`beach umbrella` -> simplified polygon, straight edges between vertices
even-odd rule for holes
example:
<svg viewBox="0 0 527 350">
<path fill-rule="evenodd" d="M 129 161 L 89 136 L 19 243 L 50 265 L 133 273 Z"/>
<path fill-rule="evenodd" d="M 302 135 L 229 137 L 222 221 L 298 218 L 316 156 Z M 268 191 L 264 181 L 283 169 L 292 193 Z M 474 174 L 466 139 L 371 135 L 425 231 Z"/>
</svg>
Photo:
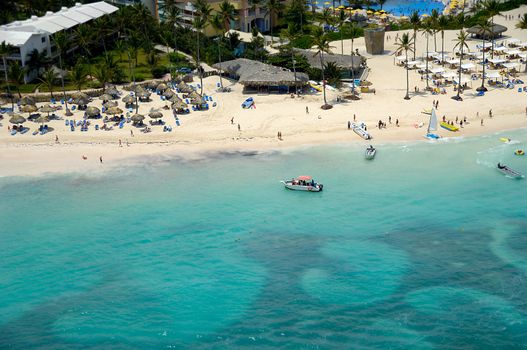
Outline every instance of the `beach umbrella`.
<svg viewBox="0 0 527 350">
<path fill-rule="evenodd" d="M 49 116 L 49 112 L 50 113 L 55 111 L 55 108 L 54 108 L 48 104 L 44 106 L 39 109 L 40 112 L 47 113 Z"/>
<path fill-rule="evenodd" d="M 103 106 L 108 109 L 109 108 L 113 107 L 117 107 L 118 106 L 118 102 L 116 101 L 108 101 L 104 103 Z"/>
<path fill-rule="evenodd" d="M 119 91 L 115 88 L 109 88 L 107 89 L 106 90 L 106 94 L 110 95 L 115 98 L 117 96 L 119 96 Z"/>
<path fill-rule="evenodd" d="M 175 109 L 185 109 L 189 106 L 186 103 L 181 100 L 177 100 L 179 101 L 175 101 L 172 105 L 172 108 Z"/>
<path fill-rule="evenodd" d="M 82 92 L 75 92 L 71 94 L 71 97 L 74 99 L 84 98 L 85 99 L 89 99 L 89 96 L 86 94 Z"/>
<path fill-rule="evenodd" d="M 164 115 L 160 112 L 158 111 L 154 111 L 149 113 L 149 117 L 155 119 L 162 118 L 163 116 Z"/>
<path fill-rule="evenodd" d="M 169 98 L 170 98 L 176 94 L 172 91 L 173 90 L 167 89 L 163 94 L 164 97 Z"/>
<path fill-rule="evenodd" d="M 142 99 L 149 99 L 151 94 L 147 91 L 143 91 L 139 93 L 138 92 L 138 97 Z"/>
<path fill-rule="evenodd" d="M 159 91 L 163 91 L 167 89 L 168 88 L 167 84 L 163 83 L 160 83 L 157 87 L 156 89 Z"/>
<path fill-rule="evenodd" d="M 41 116 L 37 118 L 34 121 L 34 122 L 43 124 L 49 122 L 49 118 L 46 116 Z"/>
<path fill-rule="evenodd" d="M 112 100 L 113 98 L 114 97 L 106 93 L 99 96 L 99 100 L 106 101 Z"/>
<path fill-rule="evenodd" d="M 25 122 L 27 120 L 23 116 L 16 114 L 10 118 L 9 122 L 13 124 L 21 124 Z"/>
<path fill-rule="evenodd" d="M 131 118 L 132 121 L 135 122 L 140 122 L 144 120 L 146 118 L 143 115 L 139 114 L 134 114 Z"/>
<path fill-rule="evenodd" d="M 100 114 L 100 109 L 94 106 L 89 106 L 86 110 L 85 112 L 88 117 L 91 117 L 96 116 Z"/>
<path fill-rule="evenodd" d="M 80 97 L 82 98 L 78 98 L 74 100 L 74 104 L 76 104 L 80 106 L 84 106 L 88 105 L 89 101 L 90 102 L 88 98 L 84 98 Z"/>
<path fill-rule="evenodd" d="M 181 101 L 181 98 L 180 98 L 176 95 L 175 94 L 170 98 L 167 100 L 173 103 L 178 102 L 176 101 Z"/>
<path fill-rule="evenodd" d="M 106 114 L 116 115 L 119 114 L 123 113 L 123 110 L 118 107 L 110 107 L 110 108 L 106 110 Z"/>
<path fill-rule="evenodd" d="M 34 105 L 36 104 L 34 99 L 28 96 L 24 96 L 20 101 L 20 105 Z"/>
<path fill-rule="evenodd" d="M 25 105 L 20 108 L 20 110 L 23 112 L 28 113 L 32 113 L 37 111 L 39 109 L 35 106 L 37 105 Z"/>
<path fill-rule="evenodd" d="M 135 102 L 135 98 L 133 96 L 129 95 L 128 95 L 123 98 L 122 97 L 122 101 L 126 103 L 127 104 L 133 104 Z"/>
</svg>

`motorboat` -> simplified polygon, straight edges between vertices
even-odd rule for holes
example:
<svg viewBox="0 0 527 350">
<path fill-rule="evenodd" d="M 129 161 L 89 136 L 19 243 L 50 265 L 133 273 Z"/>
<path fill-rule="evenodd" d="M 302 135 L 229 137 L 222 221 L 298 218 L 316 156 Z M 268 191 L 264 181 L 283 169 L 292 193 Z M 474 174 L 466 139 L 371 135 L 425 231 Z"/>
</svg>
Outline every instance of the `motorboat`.
<svg viewBox="0 0 527 350">
<path fill-rule="evenodd" d="M 365 155 L 365 159 L 369 160 L 373 160 L 376 154 L 376 150 L 371 144 L 367 149 L 366 147 Z"/>
<path fill-rule="evenodd" d="M 300 176 L 291 180 L 287 180 L 281 181 L 287 189 L 301 191 L 315 192 L 319 192 L 323 190 L 323 185 L 315 182 L 311 176 L 307 176 L 303 175 L 305 176 Z"/>
<path fill-rule="evenodd" d="M 352 123 L 351 126 L 352 130 L 361 137 L 366 140 L 368 140 L 372 139 L 372 136 L 367 132 L 367 128 L 365 123 L 363 122 L 359 122 L 361 123 Z"/>
<path fill-rule="evenodd" d="M 497 170 L 510 177 L 515 178 L 523 178 L 524 176 L 524 175 L 516 171 L 505 165 L 503 165 L 500 163 L 498 163 L 497 166 Z"/>
</svg>

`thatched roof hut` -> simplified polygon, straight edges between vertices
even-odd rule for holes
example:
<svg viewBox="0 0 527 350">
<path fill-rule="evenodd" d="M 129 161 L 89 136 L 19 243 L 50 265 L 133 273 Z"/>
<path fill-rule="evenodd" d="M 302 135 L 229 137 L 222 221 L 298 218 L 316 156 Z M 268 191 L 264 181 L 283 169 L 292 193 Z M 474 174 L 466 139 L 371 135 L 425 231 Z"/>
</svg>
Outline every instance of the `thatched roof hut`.
<svg viewBox="0 0 527 350">
<path fill-rule="evenodd" d="M 175 101 L 172 105 L 172 109 L 176 110 L 177 111 L 183 110 L 189 107 L 188 106 L 185 102 L 184 102 L 181 100 L 177 101 Z"/>
<path fill-rule="evenodd" d="M 170 98 L 174 96 L 176 94 L 170 89 L 168 89 L 164 91 L 163 96 L 167 98 Z"/>
<path fill-rule="evenodd" d="M 20 105 L 24 106 L 25 105 L 34 105 L 36 104 L 34 99 L 32 97 L 26 96 L 20 100 Z"/>
<path fill-rule="evenodd" d="M 140 101 L 145 102 L 149 100 L 150 98 L 151 93 L 147 91 L 142 91 L 138 93 L 137 94 L 137 95 Z"/>
<path fill-rule="evenodd" d="M 179 96 L 178 96 L 174 94 L 173 96 L 168 99 L 168 101 L 174 103 L 182 100 L 181 99 Z"/>
<path fill-rule="evenodd" d="M 87 108 L 85 112 L 88 117 L 92 117 L 100 115 L 100 111 L 97 107 L 93 106 L 91 106 Z"/>
<path fill-rule="evenodd" d="M 239 83 L 245 86 L 258 87 L 281 86 L 302 86 L 306 84 L 309 79 L 306 73 L 296 72 L 296 82 L 295 79 L 295 74 L 290 70 L 243 58 L 239 58 L 231 61 L 222 62 L 221 66 L 221 70 L 233 77 L 239 80 Z M 213 68 L 220 69 L 220 65 L 216 64 Z"/>
<path fill-rule="evenodd" d="M 91 101 L 87 98 L 81 98 L 83 97 L 79 98 L 78 98 L 74 100 L 74 104 L 76 104 L 80 106 L 84 106 L 89 105 L 87 104 Z"/>
<path fill-rule="evenodd" d="M 116 107 L 118 106 L 118 102 L 116 101 L 108 101 L 103 104 L 103 106 L 106 108 Z"/>
<path fill-rule="evenodd" d="M 124 97 L 123 96 L 122 101 L 126 104 L 133 104 L 135 102 L 135 98 L 133 96 L 129 95 L 128 95 Z"/>
<path fill-rule="evenodd" d="M 361 56 L 357 55 L 352 56 L 348 55 L 334 54 L 324 54 L 324 63 L 326 64 L 332 62 L 341 69 L 348 70 L 352 69 L 356 71 L 360 69 L 361 65 L 365 60 L 365 58 Z M 296 53 L 305 57 L 312 68 L 322 69 L 320 58 L 316 52 L 309 50 L 299 49 L 295 49 Z"/>
<path fill-rule="evenodd" d="M 480 25 L 476 25 L 472 27 L 467 29 L 467 32 L 471 34 L 471 36 L 478 38 L 493 39 L 502 36 L 502 35 L 508 28 L 502 25 L 496 24 L 495 24 L 488 30 L 483 30 Z"/>
</svg>

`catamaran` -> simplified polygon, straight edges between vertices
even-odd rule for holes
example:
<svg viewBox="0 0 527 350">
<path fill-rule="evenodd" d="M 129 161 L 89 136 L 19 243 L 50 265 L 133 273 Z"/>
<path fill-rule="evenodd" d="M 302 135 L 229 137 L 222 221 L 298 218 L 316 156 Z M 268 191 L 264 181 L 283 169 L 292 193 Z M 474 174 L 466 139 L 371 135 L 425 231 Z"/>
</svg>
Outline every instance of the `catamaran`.
<svg viewBox="0 0 527 350">
<path fill-rule="evenodd" d="M 319 192 L 323 190 L 323 185 L 315 182 L 311 176 L 300 176 L 291 180 L 281 181 L 287 189 L 293 190 L 304 191 L 315 192 Z"/>
<path fill-rule="evenodd" d="M 438 139 L 441 137 L 439 135 L 429 132 L 432 131 L 436 131 L 437 129 L 437 118 L 436 114 L 435 109 L 432 109 L 430 115 L 429 123 L 428 125 L 427 134 L 424 136 L 428 139 L 432 139 L 433 140 Z"/>
</svg>

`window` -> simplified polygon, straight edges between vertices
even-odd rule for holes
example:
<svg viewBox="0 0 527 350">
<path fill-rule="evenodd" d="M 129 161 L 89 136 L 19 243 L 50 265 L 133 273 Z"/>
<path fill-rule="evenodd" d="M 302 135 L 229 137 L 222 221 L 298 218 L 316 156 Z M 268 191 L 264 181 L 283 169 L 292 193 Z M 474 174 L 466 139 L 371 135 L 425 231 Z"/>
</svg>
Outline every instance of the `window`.
<svg viewBox="0 0 527 350">
<path fill-rule="evenodd" d="M 44 37 L 42 37 L 41 40 L 42 43 L 45 43 L 46 38 Z"/>
</svg>

